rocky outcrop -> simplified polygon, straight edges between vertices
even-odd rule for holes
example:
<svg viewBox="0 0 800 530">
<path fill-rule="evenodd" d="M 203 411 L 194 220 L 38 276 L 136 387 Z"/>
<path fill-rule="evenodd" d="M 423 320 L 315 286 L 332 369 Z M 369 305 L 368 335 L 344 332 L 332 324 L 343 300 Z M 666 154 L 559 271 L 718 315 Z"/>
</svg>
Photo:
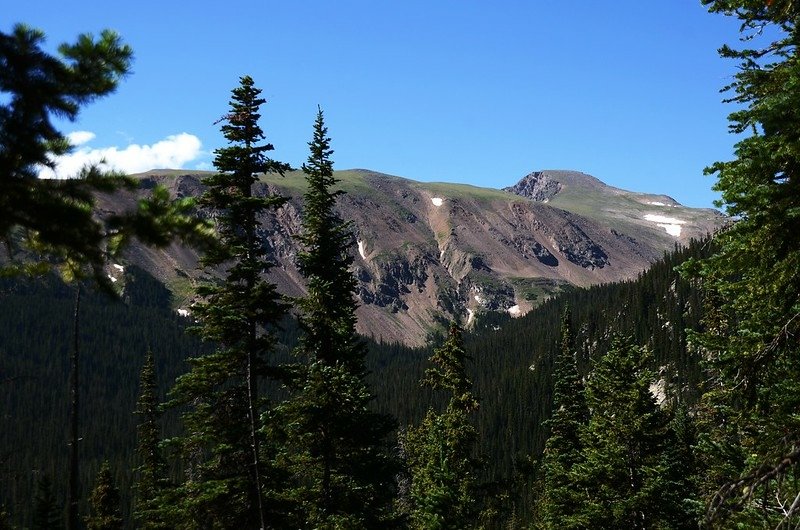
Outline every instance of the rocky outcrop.
<svg viewBox="0 0 800 530">
<path fill-rule="evenodd" d="M 551 242 L 564 257 L 571 262 L 581 267 L 594 269 L 603 267 L 609 264 L 609 260 L 608 256 L 601 246 L 595 242 L 583 232 L 579 226 L 569 221 L 551 234 L 550 238 Z"/>
<path fill-rule="evenodd" d="M 504 190 L 514 194 L 522 196 L 538 202 L 547 202 L 562 190 L 563 185 L 551 176 L 539 171 L 531 173 L 523 178 L 514 186 L 503 188 Z"/>
</svg>

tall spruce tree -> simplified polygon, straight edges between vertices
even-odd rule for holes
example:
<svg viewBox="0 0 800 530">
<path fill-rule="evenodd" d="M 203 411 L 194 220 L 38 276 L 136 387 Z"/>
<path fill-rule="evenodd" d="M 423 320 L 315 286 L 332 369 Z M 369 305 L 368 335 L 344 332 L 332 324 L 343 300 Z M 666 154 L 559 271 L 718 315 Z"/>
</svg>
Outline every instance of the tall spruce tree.
<svg viewBox="0 0 800 530">
<path fill-rule="evenodd" d="M 135 470 L 134 483 L 134 517 L 139 528 L 167 528 L 161 520 L 157 505 L 160 495 L 166 484 L 167 468 L 159 446 L 161 439 L 159 422 L 160 415 L 154 357 L 152 351 L 148 351 L 141 371 L 139 395 L 134 413 L 140 418 L 137 428 L 137 444 L 136 451 L 139 464 Z"/>
<path fill-rule="evenodd" d="M 655 377 L 648 367 L 650 358 L 646 350 L 633 344 L 629 337 L 613 336 L 608 352 L 595 362 L 586 385 L 586 398 L 590 413 L 589 421 L 582 430 L 580 442 L 583 448 L 583 458 L 570 470 L 578 486 L 584 493 L 576 516 L 570 517 L 576 527 L 589 528 L 669 528 L 669 521 L 673 513 L 680 508 L 665 501 L 676 498 L 669 489 L 671 484 L 665 456 L 669 437 L 668 417 L 658 406 L 650 389 Z"/>
<path fill-rule="evenodd" d="M 304 195 L 302 231 L 298 238 L 302 249 L 298 255 L 299 267 L 307 282 L 307 295 L 298 301 L 299 321 L 303 334 L 296 352 L 302 361 L 289 370 L 287 384 L 292 396 L 274 413 L 272 425 L 283 426 L 284 449 L 278 460 L 291 477 L 283 494 L 292 507 L 291 526 L 301 528 L 376 528 L 388 521 L 392 500 L 393 468 L 386 447 L 386 437 L 395 425 L 392 419 L 369 410 L 373 397 L 365 382 L 366 370 L 365 364 L 366 346 L 356 333 L 356 280 L 351 270 L 354 239 L 349 223 L 344 223 L 335 210 L 336 198 L 343 192 L 333 189 L 337 182 L 333 173 L 330 144 L 321 109 L 315 122 L 309 157 L 303 167 L 309 187 Z"/>
<path fill-rule="evenodd" d="M 544 425 L 549 431 L 543 454 L 539 473 L 542 477 L 542 491 L 538 508 L 540 524 L 544 528 L 582 528 L 582 523 L 574 517 L 579 512 L 582 500 L 579 485 L 573 473 L 573 468 L 583 460 L 583 448 L 580 435 L 588 420 L 588 412 L 584 391 L 584 385 L 577 369 L 571 310 L 567 309 L 564 313 L 561 326 L 560 349 L 555 360 L 552 374 L 553 382 L 552 416 Z"/>
<path fill-rule="evenodd" d="M 262 142 L 264 135 L 259 125 L 259 108 L 265 101 L 249 76 L 244 76 L 232 93 L 229 112 L 222 118 L 222 133 L 231 145 L 217 150 L 214 164 L 219 172 L 203 181 L 207 187 L 199 202 L 213 211 L 220 242 L 203 257 L 203 264 L 210 269 L 221 268 L 225 271 L 222 281 L 207 281 L 197 290 L 202 300 L 192 308 L 200 321 L 198 331 L 202 338 L 219 346 L 216 351 L 190 360 L 192 370 L 177 381 L 172 391 L 173 402 L 190 405 L 191 409 L 182 416 L 186 433 L 177 443 L 188 461 L 190 473 L 178 496 L 184 499 L 182 525 L 198 524 L 229 528 L 266 528 L 270 516 L 265 497 L 265 477 L 260 452 L 260 436 L 256 425 L 265 406 L 259 396 L 259 383 L 269 372 L 268 356 L 274 345 L 273 330 L 285 313 L 285 306 L 274 285 L 264 278 L 273 265 L 268 256 L 267 234 L 260 230 L 260 216 L 285 202 L 280 196 L 254 194 L 258 174 L 272 172 L 283 174 L 290 166 L 270 159 L 267 154 L 274 146 Z"/>
<path fill-rule="evenodd" d="M 729 115 L 730 131 L 741 136 L 732 161 L 714 163 L 705 171 L 718 177 L 714 188 L 722 194 L 719 204 L 737 219 L 733 226 L 716 237 L 720 252 L 711 258 L 694 263 L 686 269 L 699 277 L 710 298 L 717 302 L 715 319 L 695 341 L 707 360 L 710 384 L 704 397 L 702 422 L 705 431 L 701 437 L 702 458 L 708 468 L 709 519 L 722 526 L 771 527 L 796 527 L 800 519 L 800 489 L 798 471 L 800 460 L 800 364 L 797 360 L 800 349 L 800 175 L 800 61 L 798 57 L 800 3 L 793 0 L 752 1 L 744 0 L 704 0 L 710 11 L 740 19 L 743 45 L 721 47 L 720 55 L 738 61 L 738 70 L 727 90 L 737 109 Z"/>
<path fill-rule="evenodd" d="M 444 411 L 436 413 L 431 407 L 419 426 L 410 427 L 402 437 L 401 445 L 406 461 L 411 482 L 409 494 L 410 511 L 409 516 L 411 527 L 419 529 L 461 529 L 475 526 L 479 513 L 478 484 L 480 467 L 475 455 L 478 435 L 473 416 L 479 404 L 472 391 L 472 382 L 466 372 L 467 357 L 460 328 L 454 323 L 449 328 L 448 337 L 442 346 L 436 349 L 429 360 L 433 366 L 426 369 L 422 383 L 434 389 L 446 391 L 450 398 Z"/>
<path fill-rule="evenodd" d="M 96 477 L 95 484 L 89 499 L 90 513 L 85 519 L 88 530 L 120 530 L 124 527 L 121 512 L 121 502 L 120 493 L 114 482 L 109 464 L 106 460 L 101 466 Z"/>
</svg>

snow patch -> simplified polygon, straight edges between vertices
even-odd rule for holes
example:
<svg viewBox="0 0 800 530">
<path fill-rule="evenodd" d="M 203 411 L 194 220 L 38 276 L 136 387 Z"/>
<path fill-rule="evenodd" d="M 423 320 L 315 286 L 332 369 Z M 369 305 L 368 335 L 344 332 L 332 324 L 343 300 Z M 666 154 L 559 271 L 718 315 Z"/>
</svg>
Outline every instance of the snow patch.
<svg viewBox="0 0 800 530">
<path fill-rule="evenodd" d="M 647 204 L 658 206 L 667 206 L 665 203 L 656 201 L 651 201 Z"/>
<path fill-rule="evenodd" d="M 508 308 L 507 310 L 510 315 L 511 316 L 516 318 L 517 317 L 521 316 L 522 312 L 522 311 L 519 305 L 515 305 L 513 306 Z"/>
<path fill-rule="evenodd" d="M 123 272 L 125 267 L 119 264 L 112 264 L 112 266 L 118 270 L 118 271 Z"/>
<path fill-rule="evenodd" d="M 660 227 L 664 228 L 668 234 L 676 237 L 680 236 L 682 229 L 681 225 L 685 224 L 686 221 L 660 215 L 646 214 L 643 219 L 654 222 Z"/>
<path fill-rule="evenodd" d="M 665 229 L 667 233 L 678 238 L 681 234 L 682 229 L 680 225 L 676 224 L 659 224 L 659 226 Z"/>
<path fill-rule="evenodd" d="M 468 316 L 466 326 L 469 326 L 473 321 L 475 317 L 475 315 L 474 311 L 468 308 L 466 309 Z"/>
<path fill-rule="evenodd" d="M 108 274 L 107 277 L 114 283 L 115 283 L 119 280 L 110 274 Z"/>
<path fill-rule="evenodd" d="M 366 260 L 366 257 L 365 242 L 360 240 L 357 242 L 358 246 L 358 251 L 362 258 Z"/>
<path fill-rule="evenodd" d="M 474 299 L 477 303 L 481 304 L 485 301 L 484 300 L 483 298 L 476 294 L 475 296 L 474 294 Z"/>
<path fill-rule="evenodd" d="M 687 222 L 685 221 L 674 218 L 660 215 L 651 214 L 647 214 L 643 217 L 647 220 L 659 223 L 672 224 L 684 224 Z"/>
<path fill-rule="evenodd" d="M 177 309 L 177 314 L 182 317 L 188 317 L 190 314 L 189 310 L 181 308 Z"/>
<path fill-rule="evenodd" d="M 436 207 L 442 206 L 443 203 L 443 199 L 438 197 L 432 197 L 431 200 L 434 206 L 438 206 Z"/>
</svg>

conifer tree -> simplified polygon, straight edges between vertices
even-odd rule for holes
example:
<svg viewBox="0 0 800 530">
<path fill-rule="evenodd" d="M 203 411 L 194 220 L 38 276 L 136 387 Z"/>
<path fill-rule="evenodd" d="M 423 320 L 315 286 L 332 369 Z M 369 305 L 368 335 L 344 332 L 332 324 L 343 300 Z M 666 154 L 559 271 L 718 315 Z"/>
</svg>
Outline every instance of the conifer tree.
<svg viewBox="0 0 800 530">
<path fill-rule="evenodd" d="M 102 464 L 95 481 L 95 486 L 90 496 L 90 514 L 86 518 L 86 523 L 88 530 L 120 530 L 124 527 L 121 514 L 120 493 L 114 482 L 108 462 Z"/>
<path fill-rule="evenodd" d="M 95 165 L 88 166 L 66 179 L 39 179 L 38 174 L 42 167 L 54 168 L 56 157 L 70 153 L 75 148 L 54 123 L 54 118 L 75 120 L 84 106 L 113 92 L 129 70 L 134 53 L 114 31 L 104 30 L 98 38 L 88 34 L 81 34 L 74 43 L 60 44 L 57 55 L 48 54 L 43 48 L 46 35 L 41 31 L 18 23 L 10 33 L 0 32 L 0 124 L 0 241 L 11 250 L 11 259 L 20 246 L 45 256 L 54 256 L 56 261 L 72 268 L 75 263 L 88 270 L 98 286 L 111 287 L 104 268 L 108 258 L 108 250 L 134 235 L 148 244 L 167 245 L 176 236 L 191 238 L 202 222 L 190 215 L 191 200 L 171 200 L 164 188 L 157 188 L 151 196 L 141 201 L 135 212 L 99 217 L 94 210 L 96 194 L 113 192 L 123 188 L 133 189 L 138 185 L 135 181 Z M 2 269 L 38 273 L 47 268 L 48 260 L 4 263 Z M 31 257 L 29 252 L 22 255 L 27 259 Z"/>
<path fill-rule="evenodd" d="M 103 279 L 102 266 L 105 261 L 103 242 L 105 237 L 103 224 L 93 217 L 91 191 L 109 191 L 125 184 L 120 178 L 112 177 L 94 168 L 82 172 L 79 179 L 64 181 L 43 180 L 38 178 L 39 167 L 54 167 L 53 157 L 65 154 L 73 149 L 68 139 L 53 125 L 53 116 L 74 120 L 83 106 L 114 91 L 122 77 L 127 74 L 132 60 L 132 51 L 114 32 L 104 31 L 98 40 L 88 34 L 80 35 L 75 43 L 60 45 L 58 56 L 50 55 L 42 49 L 45 37 L 43 32 L 18 23 L 9 34 L 0 32 L 0 90 L 4 96 L 0 105 L 0 240 L 9 246 L 19 236 L 68 253 L 77 260 L 91 265 L 96 276 Z"/>
<path fill-rule="evenodd" d="M 50 479 L 46 474 L 42 474 L 37 481 L 37 487 L 34 499 L 34 505 L 32 527 L 35 530 L 48 530 L 63 527 L 63 523 L 60 511 L 57 504 Z"/>
<path fill-rule="evenodd" d="M 720 55 L 738 62 L 738 70 L 726 91 L 737 109 L 729 115 L 729 131 L 740 135 L 733 160 L 714 163 L 705 172 L 718 176 L 714 189 L 722 194 L 720 203 L 737 221 L 715 239 L 720 249 L 713 257 L 693 263 L 686 270 L 699 278 L 709 297 L 718 302 L 716 322 L 693 340 L 705 357 L 709 383 L 704 396 L 701 421 L 706 430 L 701 436 L 702 458 L 708 467 L 709 520 L 722 526 L 769 527 L 796 527 L 800 518 L 800 467 L 800 417 L 796 413 L 800 398 L 800 284 L 800 105 L 800 64 L 798 55 L 800 4 L 794 0 L 749 1 L 745 0 L 702 0 L 710 11 L 737 18 L 741 25 L 741 46 L 722 46 Z"/>
<path fill-rule="evenodd" d="M 478 475 L 480 467 L 475 455 L 478 435 L 473 416 L 478 407 L 478 402 L 472 392 L 472 382 L 466 373 L 467 354 L 465 350 L 460 328 L 454 323 L 449 328 L 448 337 L 442 346 L 436 349 L 430 359 L 432 366 L 426 370 L 422 383 L 436 390 L 446 391 L 450 398 L 444 411 L 437 413 L 431 407 L 419 426 L 409 428 L 402 438 L 401 443 L 411 481 L 409 495 L 411 528 L 463 529 L 474 525 L 478 515 Z"/>
<path fill-rule="evenodd" d="M 298 255 L 299 267 L 307 282 L 307 295 L 298 301 L 300 327 L 304 333 L 296 352 L 302 362 L 288 370 L 287 385 L 292 395 L 274 414 L 272 424 L 284 425 L 284 450 L 279 459 L 292 478 L 284 495 L 293 507 L 293 526 L 304 528 L 377 528 L 389 519 L 392 497 L 393 467 L 386 449 L 386 437 L 394 426 L 393 419 L 369 410 L 373 397 L 365 382 L 367 371 L 365 366 L 366 346 L 356 333 L 356 281 L 351 269 L 354 240 L 350 225 L 344 222 L 335 211 L 336 198 L 343 192 L 332 189 L 336 185 L 331 158 L 332 152 L 322 113 L 319 109 L 315 122 L 309 157 L 303 167 L 309 187 L 304 196 L 302 231 L 298 238 L 302 248 Z"/>
<path fill-rule="evenodd" d="M 665 456 L 669 418 L 658 406 L 649 388 L 655 377 L 648 367 L 649 355 L 643 348 L 635 346 L 628 337 L 613 336 L 609 351 L 594 364 L 586 386 L 586 398 L 590 413 L 589 421 L 581 433 L 583 460 L 573 467 L 573 474 L 585 495 L 579 506 L 579 512 L 574 519 L 582 528 L 623 528 L 640 529 L 665 527 L 670 516 L 679 508 L 664 501 L 675 497 L 670 490 Z"/>
<path fill-rule="evenodd" d="M 134 413 L 140 418 L 137 428 L 137 446 L 136 451 L 139 463 L 135 471 L 134 484 L 135 495 L 134 502 L 134 516 L 140 528 L 166 528 L 159 520 L 157 502 L 166 481 L 166 465 L 159 446 L 161 436 L 158 421 L 160 416 L 154 358 L 152 351 L 148 351 L 141 371 L 139 396 Z"/>
<path fill-rule="evenodd" d="M 270 515 L 265 498 L 265 482 L 257 423 L 264 408 L 258 392 L 259 382 L 269 373 L 268 356 L 274 345 L 273 330 L 286 311 L 274 284 L 263 278 L 273 265 L 268 256 L 267 234 L 260 230 L 260 216 L 283 203 L 283 199 L 274 195 L 262 196 L 253 193 L 259 173 L 274 172 L 281 174 L 290 167 L 267 157 L 273 146 L 263 142 L 264 134 L 258 123 L 260 106 L 265 102 L 250 76 L 244 76 L 232 93 L 229 112 L 223 117 L 222 133 L 231 145 L 217 150 L 214 164 L 219 172 L 203 181 L 208 187 L 199 201 L 213 212 L 220 241 L 202 259 L 207 268 L 224 267 L 224 277 L 220 282 L 208 281 L 197 290 L 203 300 L 193 307 L 200 323 L 198 331 L 202 338 L 219 346 L 215 352 L 191 360 L 191 371 L 178 380 L 172 392 L 173 402 L 191 405 L 191 410 L 183 415 L 186 434 L 178 443 L 184 455 L 191 458 L 191 473 L 178 496 L 184 499 L 184 521 L 191 520 L 228 528 L 264 528 Z"/>
<path fill-rule="evenodd" d="M 588 412 L 585 399 L 583 382 L 577 371 L 571 312 L 567 308 L 562 319 L 561 334 L 561 345 L 555 361 L 552 375 L 553 383 L 552 417 L 544 424 L 550 432 L 544 448 L 540 470 L 543 488 L 538 508 L 541 526 L 545 528 L 578 528 L 582 526 L 579 520 L 575 520 L 575 514 L 580 511 L 581 495 L 578 482 L 572 470 L 583 458 L 583 448 L 580 438 L 580 434 L 588 419 Z"/>
</svg>

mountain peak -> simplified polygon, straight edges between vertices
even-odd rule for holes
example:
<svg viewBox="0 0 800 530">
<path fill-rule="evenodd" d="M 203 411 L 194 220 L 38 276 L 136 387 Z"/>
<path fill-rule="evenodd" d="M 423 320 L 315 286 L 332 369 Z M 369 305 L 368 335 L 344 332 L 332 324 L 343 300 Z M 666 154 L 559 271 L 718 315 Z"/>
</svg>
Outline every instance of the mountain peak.
<svg viewBox="0 0 800 530">
<path fill-rule="evenodd" d="M 503 190 L 539 202 L 548 202 L 566 188 L 589 190 L 614 189 L 593 176 L 582 172 L 570 170 L 542 170 L 532 172 L 525 176 L 513 186 L 503 188 Z"/>
</svg>

